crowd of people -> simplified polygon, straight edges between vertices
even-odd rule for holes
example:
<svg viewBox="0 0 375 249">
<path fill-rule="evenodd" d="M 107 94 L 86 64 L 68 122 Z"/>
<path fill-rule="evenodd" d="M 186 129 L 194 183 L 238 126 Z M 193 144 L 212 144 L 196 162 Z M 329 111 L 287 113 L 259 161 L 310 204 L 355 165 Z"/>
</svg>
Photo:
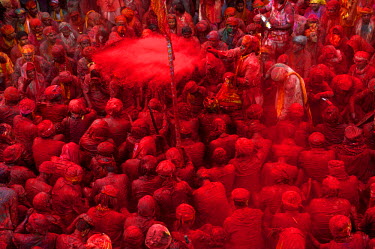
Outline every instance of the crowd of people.
<svg viewBox="0 0 375 249">
<path fill-rule="evenodd" d="M 171 0 L 165 1 L 151 0 L 0 0 L 0 249 L 168 249 L 206 249 L 210 248 L 241 249 L 369 249 L 375 248 L 375 23 L 373 0 L 245 0 Z M 165 75 L 171 73 L 170 81 L 154 84 L 108 71 L 108 66 L 97 62 L 98 54 L 133 41 L 155 41 L 166 37 L 177 49 L 188 49 L 195 59 L 193 72 L 181 77 L 173 77 L 173 46 L 168 45 L 171 71 L 165 72 L 155 66 L 155 74 Z M 140 48 L 136 53 L 148 54 Z M 139 68 L 139 75 L 148 73 Z"/>
</svg>

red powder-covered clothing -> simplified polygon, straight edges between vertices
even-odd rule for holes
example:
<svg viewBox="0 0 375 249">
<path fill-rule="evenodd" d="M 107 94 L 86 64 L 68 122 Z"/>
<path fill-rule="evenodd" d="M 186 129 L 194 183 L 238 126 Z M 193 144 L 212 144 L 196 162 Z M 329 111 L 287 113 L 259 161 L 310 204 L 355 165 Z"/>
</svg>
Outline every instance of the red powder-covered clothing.
<svg viewBox="0 0 375 249">
<path fill-rule="evenodd" d="M 104 233 L 110 237 L 114 248 L 120 248 L 121 243 L 122 239 L 123 230 L 125 219 L 126 217 L 122 214 L 112 210 L 101 210 L 97 207 L 92 207 L 87 211 L 88 216 L 92 218 L 94 223 L 94 232 Z"/>
<path fill-rule="evenodd" d="M 51 161 L 46 161 L 41 164 L 39 168 L 39 172 L 43 173 L 48 174 L 48 182 L 51 186 L 55 186 L 54 185 L 59 178 L 64 176 L 66 169 L 73 165 L 74 165 L 74 163 L 68 160 L 62 159 L 59 157 L 55 157 L 55 156 L 51 158 Z"/>
<path fill-rule="evenodd" d="M 17 248 L 22 249 L 30 249 L 34 247 L 34 246 L 38 246 L 43 249 L 48 249 L 55 248 L 56 240 L 58 235 L 53 233 L 47 233 L 46 235 L 36 234 L 25 234 L 15 233 L 13 239 L 13 241 Z"/>
<path fill-rule="evenodd" d="M 25 184 L 25 189 L 27 197 L 27 198 L 29 201 L 31 203 L 33 199 L 37 194 L 41 192 L 50 193 L 52 190 L 52 186 L 51 186 L 46 183 L 41 181 L 36 178 L 30 178 L 32 179 L 28 179 Z"/>
<path fill-rule="evenodd" d="M 160 211 L 161 221 L 165 222 L 169 224 L 172 224 L 175 218 L 175 213 L 176 209 L 180 204 L 184 203 L 188 203 L 191 197 L 192 191 L 191 187 L 185 181 L 181 181 L 177 182 L 171 181 L 173 182 L 164 182 L 162 187 L 155 191 L 153 195 L 154 198 L 160 207 Z"/>
<path fill-rule="evenodd" d="M 262 223 L 263 213 L 260 209 L 242 208 L 234 211 L 232 215 L 225 219 L 223 227 L 228 238 L 227 242 L 225 246 L 226 249 L 264 249 L 264 243 L 262 235 Z"/>
<path fill-rule="evenodd" d="M 121 172 L 127 175 L 130 181 L 131 182 L 138 178 L 139 177 L 139 173 L 138 169 L 140 164 L 140 159 L 128 159 L 130 160 L 126 160 L 122 165 L 121 163 Z"/>
<path fill-rule="evenodd" d="M 63 104 L 51 103 L 46 103 L 48 104 L 43 104 L 38 106 L 38 110 L 45 121 L 45 119 L 52 121 L 54 123 L 60 123 L 68 114 L 68 106 Z"/>
<path fill-rule="evenodd" d="M 56 249 L 85 249 L 85 243 L 86 241 L 81 236 L 73 234 L 69 235 L 65 234 L 62 234 L 58 236 L 56 243 Z"/>
<path fill-rule="evenodd" d="M 369 235 L 370 238 L 375 238 L 375 207 L 370 207 L 372 208 L 367 209 L 364 215 L 363 219 L 359 225 L 359 229 Z"/>
<path fill-rule="evenodd" d="M 127 201 L 129 185 L 129 181 L 127 175 L 123 174 L 119 174 L 111 173 L 111 172 L 105 177 L 97 180 L 93 183 L 92 188 L 93 193 L 92 191 L 93 196 L 94 196 L 100 192 L 102 188 L 103 187 L 107 185 L 112 185 L 119 191 L 117 195 L 117 204 L 119 209 L 118 210 L 121 208 L 127 207 Z"/>
<path fill-rule="evenodd" d="M 282 196 L 284 192 L 289 191 L 294 191 L 298 193 L 302 196 L 301 192 L 299 188 L 295 186 L 291 186 L 286 184 L 280 184 L 276 185 L 264 187 L 263 187 L 259 194 L 259 203 L 261 210 L 265 210 L 268 213 L 274 214 L 278 211 L 281 206 L 282 202 Z"/>
<path fill-rule="evenodd" d="M 301 151 L 298 161 L 298 166 L 303 169 L 306 175 L 314 180 L 321 182 L 327 177 L 328 173 L 328 162 L 335 159 L 335 154 L 333 150 L 328 150 L 321 148 L 312 148 L 311 150 Z"/>
<path fill-rule="evenodd" d="M 187 236 L 187 238 L 194 247 L 194 249 L 203 249 L 210 248 L 209 245 L 210 240 L 208 239 L 210 238 L 208 234 L 204 232 L 199 229 L 195 230 L 190 230 L 186 233 L 178 232 L 172 232 L 172 235 L 173 239 L 178 241 L 184 245 L 186 245 L 186 241 L 185 236 Z"/>
<path fill-rule="evenodd" d="M 127 119 L 123 118 L 122 118 L 107 117 L 103 119 L 108 123 L 110 134 L 110 138 L 112 138 L 117 146 L 119 146 L 124 142 L 125 142 L 127 136 L 130 131 L 131 126 L 129 121 Z"/>
<path fill-rule="evenodd" d="M 265 159 L 268 153 L 268 146 L 265 144 L 258 144 L 260 146 L 256 150 L 253 155 L 248 155 L 245 157 L 237 157 L 231 160 L 229 163 L 234 165 L 235 169 L 235 175 L 234 188 L 244 188 L 250 191 L 250 192 L 259 191 L 261 188 L 260 176 L 262 167 Z"/>
<path fill-rule="evenodd" d="M 37 167 L 38 168 L 43 162 L 48 161 L 50 160 L 52 156 L 60 156 L 63 147 L 65 143 L 64 142 L 51 139 L 46 139 L 39 137 L 38 137 L 34 139 L 34 142 L 32 148 L 34 160 Z"/>
<path fill-rule="evenodd" d="M 321 243 L 325 243 L 329 242 L 332 238 L 329 227 L 329 221 L 333 216 L 338 215 L 344 215 L 350 217 L 351 215 L 351 206 L 349 201 L 345 199 L 333 197 L 334 198 L 321 198 L 313 199 L 310 203 L 308 210 L 311 216 L 312 226 L 312 233 L 315 238 Z"/>
<path fill-rule="evenodd" d="M 295 142 L 291 140 L 282 144 L 276 144 L 272 145 L 272 150 L 273 160 L 276 161 L 279 156 L 282 156 L 286 158 L 286 163 L 296 166 L 298 162 L 298 158 L 300 153 L 303 149 L 303 147 L 298 146 L 293 143 Z"/>
<path fill-rule="evenodd" d="M 364 233 L 358 232 L 359 233 L 352 234 L 351 239 L 350 237 L 347 241 L 341 242 L 337 242 L 333 240 L 326 244 L 320 246 L 320 249 L 348 249 L 346 248 L 355 249 L 359 249 L 370 248 L 372 247 L 367 247 L 369 240 L 368 236 Z"/>
<path fill-rule="evenodd" d="M 18 214 L 17 210 L 18 204 L 18 200 L 17 193 L 13 190 L 9 188 L 5 187 L 0 187 L 0 230 L 11 230 L 15 229 L 18 223 L 18 218 L 17 220 Z"/>
<path fill-rule="evenodd" d="M 185 151 L 188 157 L 191 161 L 195 168 L 198 168 L 204 165 L 205 145 L 201 142 L 197 142 L 189 141 L 187 142 L 183 141 L 181 147 L 184 148 Z"/>
<path fill-rule="evenodd" d="M 19 184 L 20 185 L 24 186 L 26 182 L 28 179 L 36 177 L 34 173 L 29 169 L 25 167 L 21 166 L 8 166 L 10 171 L 10 180 L 9 185 Z"/>
<path fill-rule="evenodd" d="M 221 147 L 225 149 L 227 153 L 228 158 L 234 158 L 235 154 L 235 144 L 238 138 L 238 135 L 231 135 L 224 133 L 220 136 L 220 137 L 210 142 L 209 147 L 209 151 L 211 155 L 215 149 Z"/>
<path fill-rule="evenodd" d="M 359 188 L 360 183 L 357 177 L 355 176 L 349 176 L 342 179 L 338 179 L 340 183 L 339 193 L 338 197 L 345 199 L 347 199 L 353 206 L 358 207 L 359 207 Z"/>
<path fill-rule="evenodd" d="M 157 224 L 161 224 L 161 222 L 155 220 L 154 217 L 144 217 L 136 213 L 134 213 L 129 216 L 129 217 L 126 218 L 124 226 L 124 230 L 130 226 L 135 226 L 139 228 L 145 234 L 146 234 L 148 230 L 152 225 Z"/>
<path fill-rule="evenodd" d="M 13 124 L 14 117 L 18 115 L 19 113 L 19 109 L 18 105 L 11 106 L 9 105 L 1 105 L 0 108 L 0 123 L 6 123 L 12 126 Z"/>
<path fill-rule="evenodd" d="M 133 199 L 137 201 L 146 195 L 150 195 L 152 196 L 155 191 L 161 187 L 163 180 L 158 176 L 142 176 L 132 182 L 132 191 L 131 191 Z"/>
<path fill-rule="evenodd" d="M 214 167 L 210 169 L 207 169 L 207 173 L 210 177 L 211 180 L 215 182 L 219 182 L 223 184 L 225 188 L 227 196 L 230 196 L 231 193 L 234 188 L 235 172 L 235 168 L 233 164 L 229 164 L 223 167 Z"/>
<path fill-rule="evenodd" d="M 349 146 L 351 145 L 340 144 L 336 149 L 337 159 L 344 161 L 347 173 L 350 175 L 354 175 L 358 177 L 362 181 L 366 182 L 373 174 L 374 168 L 373 170 L 373 165 L 372 161 L 375 155 L 375 151 L 368 149 L 365 145 L 361 145 L 355 146 L 357 145 Z"/>
<path fill-rule="evenodd" d="M 275 162 L 277 163 L 266 163 L 262 168 L 261 175 L 262 179 L 261 181 L 263 186 L 271 186 L 275 184 L 275 180 L 271 172 L 275 168 L 284 172 L 288 175 L 288 179 L 290 179 L 291 183 L 294 183 L 297 177 L 298 173 L 298 168 L 295 166 L 280 162 Z"/>
<path fill-rule="evenodd" d="M 29 119 L 20 115 L 18 115 L 14 117 L 13 126 L 13 131 L 15 138 L 16 143 L 20 143 L 23 144 L 27 152 L 27 153 L 31 155 L 32 151 L 32 145 L 35 137 L 37 137 L 37 126 Z"/>
<path fill-rule="evenodd" d="M 230 207 L 226 195 L 225 189 L 223 184 L 219 182 L 208 182 L 198 189 L 193 192 L 194 206 L 196 208 L 197 216 L 197 223 L 201 225 L 206 224 L 211 224 L 215 226 L 222 226 L 224 221 L 230 214 Z"/>
<path fill-rule="evenodd" d="M 90 108 L 90 112 L 84 115 L 83 117 L 79 118 L 66 117 L 62 122 L 62 127 L 63 133 L 67 142 L 73 142 L 77 144 L 79 144 L 80 139 L 84 134 L 91 124 L 96 118 L 96 112 Z"/>
<path fill-rule="evenodd" d="M 273 216 L 270 229 L 274 229 L 279 230 L 279 229 L 288 228 L 292 227 L 297 228 L 306 235 L 311 231 L 311 222 L 310 215 L 307 213 L 277 213 Z M 274 239 L 274 243 L 278 241 L 278 236 L 277 235 Z"/>
<path fill-rule="evenodd" d="M 77 216 L 87 210 L 86 206 L 82 197 L 83 192 L 80 185 L 75 185 L 68 181 L 63 178 L 59 178 L 54 186 L 52 190 L 52 207 L 55 212 L 60 216 L 65 224 L 66 225 L 70 224 L 74 219 Z"/>
<path fill-rule="evenodd" d="M 189 184 L 192 184 L 194 181 L 195 174 L 195 170 L 193 164 L 190 162 L 188 162 L 184 167 L 178 168 L 176 170 L 176 175 L 180 180 L 185 181 Z"/>
</svg>

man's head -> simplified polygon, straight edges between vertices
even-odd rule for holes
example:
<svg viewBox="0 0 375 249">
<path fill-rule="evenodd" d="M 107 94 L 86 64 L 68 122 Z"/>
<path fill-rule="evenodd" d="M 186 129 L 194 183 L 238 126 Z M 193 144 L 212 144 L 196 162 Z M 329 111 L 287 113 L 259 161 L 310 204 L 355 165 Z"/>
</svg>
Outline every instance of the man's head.
<svg viewBox="0 0 375 249">
<path fill-rule="evenodd" d="M 340 3 L 336 0 L 332 0 L 328 2 L 326 6 L 326 10 L 329 17 L 333 17 L 338 15 L 339 13 L 340 7 Z"/>
<path fill-rule="evenodd" d="M 30 16 L 34 18 L 37 17 L 38 11 L 37 5 L 35 1 L 34 0 L 30 0 L 26 2 L 26 9 Z"/>
<path fill-rule="evenodd" d="M 174 164 L 169 160 L 164 160 L 159 163 L 156 169 L 157 174 L 164 179 L 172 178 L 175 174 L 176 168 Z"/>
<path fill-rule="evenodd" d="M 18 8 L 20 9 L 16 9 L 15 11 L 17 23 L 24 24 L 26 21 L 26 14 L 27 14 L 25 9 L 23 8 Z"/>
<path fill-rule="evenodd" d="M 23 57 L 26 62 L 33 62 L 35 53 L 35 48 L 32 44 L 28 44 L 23 46 L 21 52 Z"/>
<path fill-rule="evenodd" d="M 297 53 L 304 49 L 307 43 L 307 38 L 306 36 L 298 35 L 300 36 L 295 36 L 293 39 L 293 44 L 292 49 L 294 53 Z"/>
<path fill-rule="evenodd" d="M 44 26 L 51 26 L 52 24 L 52 19 L 49 13 L 47 12 L 42 12 L 41 15 L 41 21 L 43 22 Z"/>
<path fill-rule="evenodd" d="M 228 17 L 226 20 L 226 30 L 231 34 L 235 34 L 237 32 L 239 23 L 238 19 L 235 17 Z"/>
<path fill-rule="evenodd" d="M 90 46 L 91 46 L 91 41 L 89 36 L 85 34 L 83 34 L 79 36 L 77 40 L 77 41 L 82 48 L 84 48 Z"/>
<path fill-rule="evenodd" d="M 16 38 L 17 41 L 21 47 L 30 43 L 28 38 L 28 34 L 24 31 L 19 31 L 18 33 L 17 31 Z"/>
<path fill-rule="evenodd" d="M 260 43 L 259 39 L 255 36 L 247 35 L 245 35 L 242 40 L 240 49 L 243 55 L 250 54 L 248 53 L 254 52 L 258 52 L 259 50 Z"/>
<path fill-rule="evenodd" d="M 191 27 L 187 26 L 185 26 L 184 28 L 183 26 L 181 33 L 182 31 L 182 35 L 184 38 L 188 38 L 192 37 L 192 32 L 193 34 Z"/>
<path fill-rule="evenodd" d="M 43 31 L 43 35 L 46 37 L 47 41 L 51 44 L 55 44 L 56 42 L 57 37 L 57 33 L 54 27 L 50 26 L 46 26 L 48 27 L 45 27 Z"/>
<path fill-rule="evenodd" d="M 32 80 L 34 80 L 36 77 L 36 69 L 34 63 L 30 62 L 28 62 L 24 64 L 24 68 L 26 72 L 27 79 Z"/>
<path fill-rule="evenodd" d="M 177 22 L 176 15 L 172 14 L 169 14 L 167 17 L 168 25 L 170 29 L 175 29 L 177 26 Z"/>
<path fill-rule="evenodd" d="M 1 34 L 6 40 L 11 41 L 16 37 L 15 28 L 14 30 L 13 26 L 9 25 L 4 25 L 0 28 L 0 32 Z"/>
<path fill-rule="evenodd" d="M 51 54 L 52 56 L 54 61 L 61 64 L 65 62 L 66 61 L 65 48 L 61 45 L 54 45 L 51 50 Z"/>
<path fill-rule="evenodd" d="M 243 208 L 248 206 L 250 197 L 250 193 L 247 189 L 241 188 L 237 188 L 233 190 L 231 194 L 231 199 L 233 200 L 235 207 L 239 208 Z"/>
<path fill-rule="evenodd" d="M 361 17 L 363 25 L 364 24 L 369 24 L 371 19 L 373 15 L 373 10 L 371 8 L 365 7 L 366 8 L 362 8 L 360 12 Z"/>
<path fill-rule="evenodd" d="M 354 63 L 355 63 L 357 68 L 361 70 L 362 69 L 363 69 L 368 65 L 370 57 L 370 54 L 364 51 L 359 51 L 355 53 L 354 58 Z"/>
<path fill-rule="evenodd" d="M 51 0 L 50 2 L 50 6 L 53 11 L 58 12 L 60 11 L 60 7 L 59 0 Z"/>
<path fill-rule="evenodd" d="M 181 15 L 185 13 L 185 9 L 184 5 L 180 2 L 178 3 L 174 6 L 175 12 L 177 15 Z"/>
<path fill-rule="evenodd" d="M 310 0 L 310 4 L 309 4 L 312 10 L 316 12 L 317 11 L 319 10 L 320 5 L 320 1 L 318 0 Z"/>
<path fill-rule="evenodd" d="M 347 216 L 341 215 L 335 215 L 337 216 L 333 216 L 329 221 L 329 226 L 332 236 L 336 239 L 341 239 L 349 237 L 351 235 L 352 225 L 350 220 Z"/>
<path fill-rule="evenodd" d="M 218 32 L 216 31 L 210 31 L 207 36 L 207 40 L 211 42 L 211 44 L 213 47 L 217 47 L 220 42 L 220 37 Z"/>
<path fill-rule="evenodd" d="M 241 13 L 244 11 L 245 5 L 243 0 L 237 0 L 235 4 L 235 7 L 238 12 Z"/>
<path fill-rule="evenodd" d="M 271 79 L 277 83 L 282 83 L 287 79 L 288 75 L 288 74 L 287 70 L 283 67 L 275 67 L 271 72 Z"/>
</svg>

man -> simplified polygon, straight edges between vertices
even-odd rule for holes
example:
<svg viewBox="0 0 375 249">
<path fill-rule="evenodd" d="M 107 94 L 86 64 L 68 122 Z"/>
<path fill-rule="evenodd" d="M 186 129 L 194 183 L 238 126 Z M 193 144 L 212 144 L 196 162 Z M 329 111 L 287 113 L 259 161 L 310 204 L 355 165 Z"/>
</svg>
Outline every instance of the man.
<svg viewBox="0 0 375 249">
<path fill-rule="evenodd" d="M 29 27 L 26 16 L 27 14 L 25 9 L 23 8 L 19 8 L 14 11 L 16 15 L 16 22 L 15 26 L 16 32 L 23 31 L 27 32 L 28 33 L 30 32 Z"/>
<path fill-rule="evenodd" d="M 110 237 L 113 244 L 113 249 L 119 249 L 121 245 L 125 219 L 126 217 L 121 213 L 115 211 L 115 207 L 118 193 L 118 189 L 112 185 L 106 185 L 101 188 L 100 193 L 95 197 L 97 206 L 90 208 L 87 213 L 88 215 L 93 221 L 94 226 L 93 231 L 99 233 L 105 233 Z"/>
<path fill-rule="evenodd" d="M 52 190 L 52 207 L 58 216 L 59 215 L 66 226 L 70 224 L 78 215 L 86 211 L 88 204 L 87 199 L 83 198 L 83 191 L 80 185 L 83 175 L 83 171 L 82 167 L 78 165 L 73 163 L 66 169 L 64 173 L 64 177 L 60 177 L 55 184 Z"/>
<path fill-rule="evenodd" d="M 53 20 L 59 23 L 63 21 L 64 21 L 65 17 L 67 14 L 67 12 L 61 8 L 59 1 L 60 0 L 51 0 L 50 2 L 50 6 L 52 10 L 51 12 L 51 16 Z"/>
<path fill-rule="evenodd" d="M 262 226 L 263 212 L 258 209 L 249 208 L 248 205 L 249 205 L 250 193 L 248 190 L 241 188 L 237 188 L 232 191 L 231 198 L 234 203 L 234 211 L 232 215 L 225 219 L 223 227 L 228 237 L 227 243 L 225 248 L 239 249 L 244 248 L 252 248 L 263 249 L 265 245 L 264 244 L 262 232 Z"/>
<path fill-rule="evenodd" d="M 234 48 L 227 51 L 220 51 L 209 47 L 207 51 L 212 53 L 222 58 L 227 58 L 235 60 L 236 64 L 235 68 L 236 78 L 236 84 L 239 89 L 239 93 L 242 98 L 243 108 L 247 108 L 252 104 L 263 104 L 263 98 L 260 84 L 261 74 L 261 68 L 259 59 L 256 55 L 259 49 L 259 39 L 254 36 L 247 35 L 243 37 L 241 47 Z"/>
<path fill-rule="evenodd" d="M 30 20 L 35 18 L 39 19 L 41 18 L 40 13 L 38 10 L 37 4 L 35 0 L 28 0 L 26 3 L 25 7 L 27 11 L 27 20 L 30 24 Z"/>
<path fill-rule="evenodd" d="M 288 66 L 289 66 L 297 73 L 305 79 L 308 77 L 309 72 L 312 65 L 311 60 L 312 56 L 310 52 L 306 49 L 307 40 L 306 36 L 299 35 L 301 36 L 297 36 L 293 37 L 291 51 L 287 52 L 286 54 L 288 57 Z"/>
<path fill-rule="evenodd" d="M 265 45 L 272 47 L 275 52 L 276 56 L 277 57 L 282 54 L 287 50 L 290 36 L 294 25 L 294 9 L 291 3 L 287 0 L 279 0 L 271 2 L 270 1 L 270 5 L 266 7 L 268 11 L 271 6 L 271 9 L 269 21 L 271 25 L 271 29 L 268 34 L 265 41 Z"/>
<path fill-rule="evenodd" d="M 42 96 L 44 91 L 47 86 L 47 82 L 42 74 L 37 72 L 36 66 L 31 62 L 26 62 L 22 67 L 21 72 L 21 76 L 18 81 L 18 90 L 25 96 L 38 102 L 42 101 Z"/>
<path fill-rule="evenodd" d="M 373 10 L 370 8 L 365 8 L 361 9 L 359 13 L 360 14 L 360 18 L 357 22 L 355 28 L 355 35 L 359 35 L 372 45 L 374 45 L 375 43 L 374 39 L 375 25 L 375 20 L 371 17 L 373 17 Z"/>
<path fill-rule="evenodd" d="M 34 54 L 36 53 L 35 48 L 32 44 L 28 44 L 23 46 L 21 50 L 22 56 L 23 57 L 18 58 L 15 64 L 14 69 L 14 73 L 12 77 L 13 84 L 17 86 L 18 80 L 21 76 L 21 70 L 23 65 L 28 62 L 32 62 L 36 68 L 37 72 L 42 74 L 45 78 L 49 78 L 50 72 L 50 63 L 49 63 L 42 57 Z"/>
<path fill-rule="evenodd" d="M 13 27 L 13 26 L 6 24 L 7 25 L 3 25 L 0 29 L 0 32 L 2 37 L 0 39 L 0 47 L 1 51 L 9 55 L 14 45 L 15 47 L 16 43 L 16 38 L 15 40 L 16 35 L 15 30 Z"/>
<path fill-rule="evenodd" d="M 329 242 L 332 238 L 332 236 L 329 232 L 329 222 L 332 217 L 336 215 L 344 215 L 355 219 L 355 208 L 351 206 L 350 202 L 348 200 L 338 197 L 338 193 L 340 184 L 338 180 L 335 177 L 329 176 L 323 180 L 322 187 L 322 197 L 313 199 L 309 204 L 308 211 L 311 215 L 312 227 L 312 235 L 321 243 L 325 243 Z"/>
<path fill-rule="evenodd" d="M 360 79 L 365 87 L 367 87 L 369 83 L 369 81 L 375 77 L 375 67 L 369 63 L 370 58 L 370 54 L 364 51 L 359 51 L 354 54 L 354 62 L 355 64 L 350 67 L 349 71 L 349 75 L 351 75 Z"/>
<path fill-rule="evenodd" d="M 338 197 L 346 199 L 355 207 L 359 207 L 360 203 L 359 204 L 360 198 L 360 187 L 361 183 L 356 176 L 352 175 L 349 176 L 347 172 L 346 171 L 344 162 L 339 160 L 330 160 L 328 163 L 329 175 L 336 177 L 340 184 L 339 187 L 339 192 Z"/>
<path fill-rule="evenodd" d="M 298 164 L 304 171 L 306 177 L 310 178 L 315 181 L 322 182 L 329 172 L 328 169 L 328 162 L 335 159 L 335 154 L 333 150 L 326 149 L 326 142 L 325 137 L 322 133 L 318 132 L 314 132 L 308 138 L 311 149 L 307 150 L 301 152 L 299 157 Z"/>
<path fill-rule="evenodd" d="M 13 122 L 13 130 L 15 137 L 15 142 L 23 144 L 26 149 L 25 156 L 25 160 L 32 160 L 32 146 L 34 138 L 37 137 L 37 127 L 34 123 L 36 120 L 33 115 L 36 105 L 34 101 L 26 98 L 20 101 L 19 106 L 20 111 L 20 115 L 15 116 Z"/>
<path fill-rule="evenodd" d="M 127 135 L 130 130 L 131 126 L 129 120 L 122 116 L 123 108 L 123 106 L 122 101 L 116 98 L 112 98 L 107 102 L 105 110 L 107 114 L 107 116 L 103 119 L 108 123 L 110 132 L 110 137 L 114 140 L 116 145 L 119 146 L 124 142 L 125 142 Z"/>
<path fill-rule="evenodd" d="M 19 108 L 18 104 L 20 100 L 20 94 L 17 88 L 13 87 L 9 87 L 5 89 L 4 94 L 4 101 L 0 106 L 0 123 L 6 123 L 12 126 L 14 117 L 19 114 Z"/>
<path fill-rule="evenodd" d="M 18 209 L 17 211 L 18 203 L 18 197 L 16 192 L 7 186 L 10 180 L 10 171 L 8 167 L 4 165 L 0 165 L 0 209 L 2 214 L 0 217 L 0 240 L 4 242 L 10 246 L 12 243 L 13 232 L 16 227 L 18 223 Z"/>
<path fill-rule="evenodd" d="M 168 225 L 172 225 L 175 219 L 176 215 L 175 211 L 178 206 L 183 203 L 188 203 L 189 199 L 191 198 L 192 190 L 188 183 L 184 181 L 180 181 L 176 176 L 176 167 L 172 162 L 168 160 L 164 160 L 158 164 L 156 171 L 159 176 L 165 180 L 162 184 L 162 187 L 155 191 L 153 195 L 160 208 L 160 220 Z"/>
<path fill-rule="evenodd" d="M 63 45 L 54 45 L 51 50 L 51 53 L 53 61 L 50 78 L 54 79 L 53 78 L 59 75 L 59 73 L 66 71 L 70 72 L 73 76 L 77 74 L 77 65 L 74 59 L 71 58 L 66 55 L 66 51 Z"/>
<path fill-rule="evenodd" d="M 222 226 L 225 219 L 229 216 L 230 212 L 230 207 L 227 199 L 225 190 L 224 185 L 220 182 L 213 182 L 211 181 L 206 169 L 202 168 L 197 172 L 199 188 L 193 192 L 193 196 L 194 206 L 196 207 L 197 215 L 197 226 L 199 227 L 205 224 L 211 224 L 215 226 Z"/>
<path fill-rule="evenodd" d="M 226 26 L 218 31 L 222 41 L 227 44 L 228 48 L 231 49 L 235 48 L 237 43 L 244 34 L 242 30 L 238 28 L 239 24 L 239 22 L 237 18 L 233 17 L 229 17 L 226 21 Z"/>
<path fill-rule="evenodd" d="M 366 182 L 374 174 L 373 172 L 372 161 L 375 157 L 375 151 L 368 148 L 365 144 L 363 137 L 363 133 L 361 129 L 353 125 L 351 125 L 345 128 L 345 138 L 342 144 L 341 144 L 335 148 L 337 159 L 344 161 L 347 173 L 350 175 L 354 175 L 358 177 L 361 181 Z"/>
<path fill-rule="evenodd" d="M 53 46 L 56 45 L 63 45 L 62 41 L 59 39 L 57 39 L 57 31 L 51 26 L 49 26 L 45 28 L 44 27 L 43 34 L 46 38 L 46 40 L 41 43 L 40 48 L 40 52 L 43 57 L 49 62 L 52 63 L 53 61 L 53 57 L 51 51 Z"/>
<path fill-rule="evenodd" d="M 38 127 L 38 137 L 34 139 L 32 150 L 33 152 L 33 156 L 37 169 L 44 161 L 48 161 L 52 156 L 59 156 L 63 147 L 65 143 L 64 142 L 55 140 L 54 136 L 56 135 L 56 130 L 53 122 L 49 120 L 44 120 L 38 124 L 37 129 Z"/>
<path fill-rule="evenodd" d="M 67 71 L 63 71 L 59 73 L 59 75 L 54 78 L 51 84 L 51 86 L 56 85 L 60 87 L 61 89 L 61 93 L 62 97 L 61 99 L 63 103 L 67 104 L 73 99 L 78 99 L 83 96 L 81 85 L 79 82 L 79 78 L 71 74 L 71 72 Z"/>
<path fill-rule="evenodd" d="M 43 25 L 41 20 L 36 18 L 30 20 L 30 32 L 28 37 L 31 44 L 33 44 L 38 50 L 41 44 L 41 43 L 47 38 L 43 36 Z"/>
<path fill-rule="evenodd" d="M 335 26 L 340 24 L 340 4 L 337 0 L 328 1 L 326 8 L 326 11 L 323 15 L 320 21 L 322 29 L 324 33 L 322 36 L 322 40 L 324 41 L 327 34 L 331 28 Z"/>
<path fill-rule="evenodd" d="M 234 188 L 244 188 L 250 191 L 259 191 L 262 186 L 260 181 L 261 171 L 263 165 L 267 157 L 270 148 L 268 147 L 266 143 L 260 144 L 256 144 L 253 140 L 245 138 L 240 138 L 235 142 L 236 157 L 229 161 L 229 163 L 234 165 L 235 169 L 235 173 Z"/>
<path fill-rule="evenodd" d="M 308 7 L 305 11 L 304 17 L 308 18 L 312 14 L 317 16 L 320 19 L 325 12 L 326 10 L 324 5 L 321 5 L 321 1 L 317 0 L 310 0 L 310 7 Z"/>
<path fill-rule="evenodd" d="M 18 32 L 17 31 L 16 38 L 17 44 L 14 45 L 10 53 L 10 58 L 13 64 L 15 64 L 18 58 L 22 57 L 22 47 L 28 44 L 30 44 L 30 42 L 28 38 L 28 34 L 26 32 L 22 31 Z"/>
<path fill-rule="evenodd" d="M 319 248 L 322 249 L 347 248 L 359 249 L 362 248 L 369 248 L 369 238 L 365 233 L 361 232 L 352 233 L 352 223 L 349 217 L 342 215 L 337 215 L 332 217 L 329 221 L 329 229 L 332 235 L 333 239 L 329 243 L 325 244 L 320 244 Z M 313 242 L 315 246 L 319 244 L 313 238 Z"/>
<path fill-rule="evenodd" d="M 305 110 L 308 111 L 307 106 L 307 95 L 304 81 L 302 77 L 291 68 L 285 64 L 277 63 L 269 70 L 271 78 L 277 85 L 277 91 L 275 103 L 276 114 L 278 119 L 281 120 L 285 119 L 287 116 L 287 111 L 292 104 L 297 103 L 304 107 Z"/>
<path fill-rule="evenodd" d="M 3 90 L 8 86 L 11 85 L 11 81 L 14 71 L 13 63 L 12 62 L 8 56 L 8 55 L 2 52 L 0 52 L 0 89 Z"/>
</svg>

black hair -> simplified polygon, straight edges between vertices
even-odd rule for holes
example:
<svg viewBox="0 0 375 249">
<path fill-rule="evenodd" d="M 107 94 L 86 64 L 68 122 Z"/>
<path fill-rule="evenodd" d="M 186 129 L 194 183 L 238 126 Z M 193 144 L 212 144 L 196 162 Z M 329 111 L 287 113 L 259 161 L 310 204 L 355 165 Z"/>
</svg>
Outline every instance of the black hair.
<svg viewBox="0 0 375 249">
<path fill-rule="evenodd" d="M 28 34 L 24 31 L 20 31 L 16 33 L 16 40 L 18 40 L 18 41 L 23 37 L 28 36 Z"/>
</svg>

